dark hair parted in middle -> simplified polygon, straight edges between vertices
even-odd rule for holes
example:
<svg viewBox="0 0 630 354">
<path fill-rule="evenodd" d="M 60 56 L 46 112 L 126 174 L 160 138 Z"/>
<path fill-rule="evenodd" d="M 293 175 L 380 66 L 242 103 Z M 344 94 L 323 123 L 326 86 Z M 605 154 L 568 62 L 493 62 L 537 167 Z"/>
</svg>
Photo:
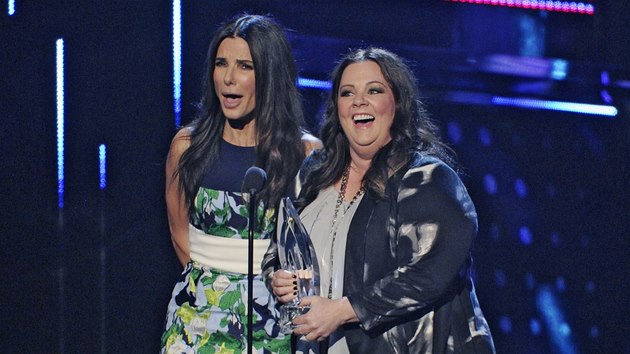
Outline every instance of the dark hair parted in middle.
<svg viewBox="0 0 630 354">
<path fill-rule="evenodd" d="M 227 38 L 241 38 L 247 42 L 253 61 L 255 76 L 255 107 L 251 114 L 256 121 L 256 165 L 267 172 L 268 182 L 258 196 L 271 207 L 276 206 L 289 187 L 304 157 L 304 147 L 301 141 L 301 129 L 304 120 L 300 95 L 295 85 L 297 75 L 290 45 L 281 26 L 268 16 L 250 15 L 241 15 L 222 25 L 210 43 L 206 59 L 206 70 L 203 83 L 203 97 L 199 103 L 197 116 L 190 126 L 192 130 L 190 146 L 182 156 L 177 172 L 180 179 L 180 187 L 185 193 L 186 204 L 191 208 L 204 171 L 204 166 L 210 166 L 217 156 L 226 119 L 215 91 L 213 76 L 217 51 L 222 41 Z"/>
</svg>

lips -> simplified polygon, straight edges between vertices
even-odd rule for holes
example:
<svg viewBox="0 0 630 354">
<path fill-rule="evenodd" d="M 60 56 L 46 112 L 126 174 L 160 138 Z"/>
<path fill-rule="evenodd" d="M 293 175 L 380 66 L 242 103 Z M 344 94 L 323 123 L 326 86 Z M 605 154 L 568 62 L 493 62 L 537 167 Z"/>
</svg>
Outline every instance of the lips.
<svg viewBox="0 0 630 354">
<path fill-rule="evenodd" d="M 238 106 L 242 100 L 243 95 L 231 94 L 223 94 L 223 101 L 225 108 L 234 108 Z"/>
</svg>

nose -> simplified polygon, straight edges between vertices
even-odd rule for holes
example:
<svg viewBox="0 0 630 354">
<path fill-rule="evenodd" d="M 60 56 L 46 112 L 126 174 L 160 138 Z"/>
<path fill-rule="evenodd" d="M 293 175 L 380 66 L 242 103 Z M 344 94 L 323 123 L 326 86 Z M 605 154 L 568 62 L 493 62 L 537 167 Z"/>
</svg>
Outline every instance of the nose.
<svg viewBox="0 0 630 354">
<path fill-rule="evenodd" d="M 358 92 L 353 96 L 352 105 L 357 107 L 367 105 L 367 101 L 366 101 L 364 96 L 363 93 Z"/>
<path fill-rule="evenodd" d="M 233 79 L 233 70 L 231 67 L 227 67 L 224 74 L 224 84 L 227 85 L 232 85 L 235 83 Z"/>
</svg>

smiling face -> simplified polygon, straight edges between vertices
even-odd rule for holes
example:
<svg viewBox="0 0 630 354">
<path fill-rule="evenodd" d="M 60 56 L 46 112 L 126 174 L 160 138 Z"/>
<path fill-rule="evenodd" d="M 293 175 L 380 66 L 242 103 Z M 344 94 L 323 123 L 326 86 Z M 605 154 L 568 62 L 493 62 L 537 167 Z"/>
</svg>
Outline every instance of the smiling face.
<svg viewBox="0 0 630 354">
<path fill-rule="evenodd" d="M 248 44 L 244 39 L 239 37 L 235 38 L 225 38 L 218 47 L 214 65 L 213 77 L 216 94 L 221 104 L 222 110 L 225 116 L 230 119 L 238 119 L 243 117 L 252 112 L 255 107 L 255 78 L 254 65 Z"/>
<path fill-rule="evenodd" d="M 364 159 L 371 159 L 381 147 L 388 143 L 391 139 L 390 129 L 393 123 L 396 107 L 394 96 L 391 88 L 384 77 L 379 65 L 375 62 L 369 60 L 351 64 L 346 67 L 342 74 L 339 85 L 338 99 L 338 114 L 342 128 L 349 141 L 351 153 Z"/>
</svg>

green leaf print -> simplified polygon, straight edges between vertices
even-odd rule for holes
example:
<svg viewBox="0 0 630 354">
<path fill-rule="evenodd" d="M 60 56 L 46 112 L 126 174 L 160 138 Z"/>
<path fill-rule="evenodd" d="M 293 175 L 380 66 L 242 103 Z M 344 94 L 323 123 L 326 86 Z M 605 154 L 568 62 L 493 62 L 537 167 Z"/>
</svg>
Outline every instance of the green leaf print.
<svg viewBox="0 0 630 354">
<path fill-rule="evenodd" d="M 197 316 L 197 310 L 189 306 L 188 303 L 184 303 L 176 312 L 178 316 L 182 319 L 183 323 L 188 324 L 192 322 L 193 318 Z"/>
<path fill-rule="evenodd" d="M 240 290 L 232 290 L 234 291 L 229 291 L 223 294 L 219 302 L 219 306 L 222 310 L 226 310 L 232 308 L 241 298 L 241 294 Z"/>
<path fill-rule="evenodd" d="M 264 347 L 268 349 L 269 351 L 273 353 L 284 354 L 289 354 L 290 352 L 290 336 L 285 336 L 285 338 L 281 339 L 273 339 L 269 341 L 265 342 L 265 343 Z"/>
<path fill-rule="evenodd" d="M 212 354 L 216 353 L 214 346 L 212 342 L 210 342 L 210 336 L 208 332 L 205 332 L 199 342 L 199 346 L 196 352 L 199 354 L 204 353 L 208 354 Z"/>
<path fill-rule="evenodd" d="M 207 233 L 211 234 L 212 235 L 226 237 L 230 237 L 234 235 L 236 231 L 232 228 L 223 224 L 212 224 L 208 229 Z"/>
<path fill-rule="evenodd" d="M 249 217 L 249 213 L 248 209 L 246 205 L 240 205 L 237 210 L 237 213 L 242 216 L 245 217 Z"/>
<path fill-rule="evenodd" d="M 209 272 L 207 272 L 203 275 L 206 275 L 201 279 L 201 283 L 205 286 L 211 285 L 216 279 L 217 275 L 213 273 Z"/>
<path fill-rule="evenodd" d="M 199 278 L 202 274 L 202 270 L 195 268 L 193 268 L 190 273 L 191 284 L 192 283 L 197 283 Z"/>
<path fill-rule="evenodd" d="M 225 352 L 225 350 L 228 349 L 234 350 L 234 353 L 242 353 L 244 348 L 242 342 L 239 341 L 234 337 L 226 333 L 220 332 L 216 332 L 211 334 L 208 344 L 212 343 L 214 345 L 218 346 L 222 345 L 223 348 L 219 347 L 218 353 Z"/>
<path fill-rule="evenodd" d="M 223 208 L 219 208 L 217 207 L 213 209 L 213 213 L 219 218 L 224 221 L 228 219 L 231 213 L 231 209 L 228 202 L 226 201 Z"/>
<path fill-rule="evenodd" d="M 202 347 L 200 347 L 197 349 L 197 353 L 200 354 L 215 354 L 216 352 L 213 345 L 209 344 L 207 344 Z"/>
<path fill-rule="evenodd" d="M 209 200 L 213 200 L 218 199 L 219 195 L 219 191 L 212 189 L 205 189 L 207 197 Z"/>
<path fill-rule="evenodd" d="M 171 344 L 177 336 L 182 330 L 184 326 L 180 323 L 175 322 L 162 336 L 161 341 L 161 347 L 165 347 Z"/>
<path fill-rule="evenodd" d="M 195 200 L 195 210 L 203 210 L 203 206 L 205 201 L 205 199 L 200 193 Z"/>
<path fill-rule="evenodd" d="M 246 310 L 245 305 L 242 301 L 238 306 L 237 309 L 238 312 L 236 313 L 246 314 Z M 253 320 L 254 324 L 256 320 L 256 318 L 255 313 L 252 314 Z"/>
<path fill-rule="evenodd" d="M 222 329 L 223 328 L 227 327 L 229 323 L 229 319 L 228 317 L 224 317 L 220 319 L 219 325 Z"/>
</svg>

